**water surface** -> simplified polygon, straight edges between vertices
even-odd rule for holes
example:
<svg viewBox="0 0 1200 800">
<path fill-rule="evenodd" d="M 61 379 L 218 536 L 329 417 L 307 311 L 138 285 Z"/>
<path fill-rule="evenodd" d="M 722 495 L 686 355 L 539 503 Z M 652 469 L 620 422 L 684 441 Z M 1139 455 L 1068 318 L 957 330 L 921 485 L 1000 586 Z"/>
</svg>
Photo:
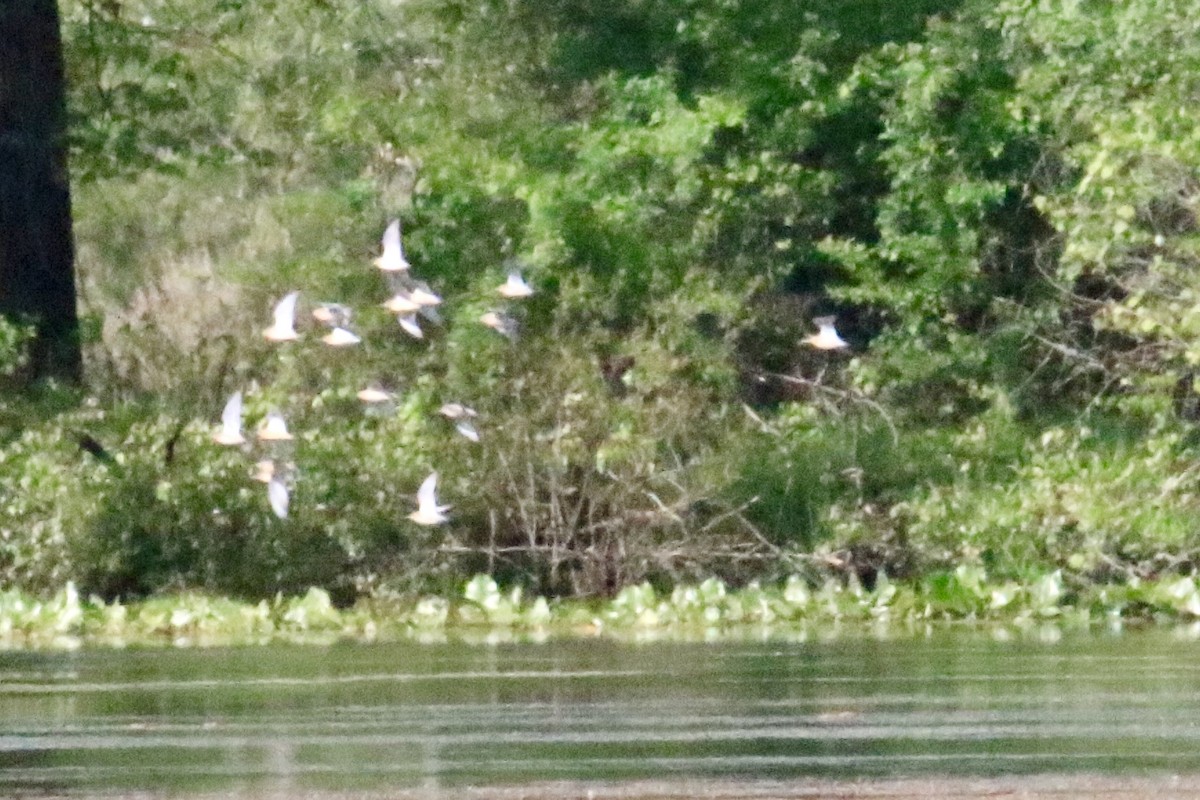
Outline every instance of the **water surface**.
<svg viewBox="0 0 1200 800">
<path fill-rule="evenodd" d="M 0 652 L 0 793 L 108 790 L 245 793 L 335 789 L 387 790 L 572 780 L 865 778 L 883 776 L 1200 772 L 1200 644 L 1181 630 L 1077 634 L 1048 637 L 954 630 L 884 639 L 852 634 L 831 640 L 642 644 L 595 640 L 499 645 L 395 643 L 195 649 L 85 650 L 66 653 Z"/>
</svg>

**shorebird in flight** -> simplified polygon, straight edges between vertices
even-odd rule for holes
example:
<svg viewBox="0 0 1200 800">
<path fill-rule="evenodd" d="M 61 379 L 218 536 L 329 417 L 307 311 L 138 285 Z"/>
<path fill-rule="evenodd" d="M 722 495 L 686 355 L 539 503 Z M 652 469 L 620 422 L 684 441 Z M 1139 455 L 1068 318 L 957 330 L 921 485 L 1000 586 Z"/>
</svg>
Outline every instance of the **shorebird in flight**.
<svg viewBox="0 0 1200 800">
<path fill-rule="evenodd" d="M 439 408 L 439 414 L 454 422 L 456 431 L 469 440 L 475 442 L 480 442 L 480 434 L 470 419 L 477 416 L 477 412 L 473 409 L 460 403 L 446 403 Z"/>
<path fill-rule="evenodd" d="M 286 422 L 282 415 L 277 412 L 269 412 L 263 425 L 257 432 L 257 438 L 262 441 L 289 441 L 294 438 L 287 430 Z"/>
<path fill-rule="evenodd" d="M 450 509 L 449 505 L 438 505 L 435 494 L 438 476 L 435 471 L 429 475 L 421 485 L 417 493 L 418 509 L 408 515 L 409 519 L 421 525 L 429 526 L 441 524 L 447 522 L 449 518 L 444 512 Z"/>
<path fill-rule="evenodd" d="M 277 478 L 272 478 L 267 484 L 268 500 L 272 510 L 279 519 L 286 519 L 288 516 L 288 510 L 290 502 L 290 493 L 285 483 L 281 480 Z"/>
<path fill-rule="evenodd" d="M 410 267 L 404 255 L 401 242 L 400 225 L 399 220 L 392 220 L 386 229 L 382 238 L 382 255 L 373 261 L 379 269 L 387 273 L 406 272 Z"/>
<path fill-rule="evenodd" d="M 818 332 L 804 338 L 804 342 L 817 349 L 824 350 L 837 350 L 849 347 L 849 343 L 842 339 L 834 327 L 835 317 L 831 316 L 815 317 L 813 321 L 819 328 Z"/>
<path fill-rule="evenodd" d="M 217 443 L 223 445 L 241 445 L 246 441 L 242 433 L 242 419 L 243 407 L 242 394 L 240 390 L 229 397 L 221 416 L 221 429 L 213 435 L 213 440 Z"/>
<path fill-rule="evenodd" d="M 254 471 L 251 477 L 254 480 L 265 484 L 270 482 L 275 476 L 276 469 L 274 461 L 270 459 L 265 459 L 257 462 L 254 467 Z"/>
<path fill-rule="evenodd" d="M 525 298 L 531 296 L 534 292 L 533 288 L 526 282 L 518 272 L 510 272 L 505 283 L 498 287 L 496 291 L 502 296 L 506 298 L 513 299 Z"/>
<path fill-rule="evenodd" d="M 277 517 L 281 519 L 287 519 L 290 500 L 290 494 L 283 476 L 277 469 L 274 460 L 266 459 L 256 463 L 252 479 L 266 485 L 269 505 Z"/>
<path fill-rule="evenodd" d="M 410 292 L 404 289 L 400 289 L 390 298 L 382 304 L 384 308 L 393 313 L 401 315 L 407 315 L 415 313 L 421 309 L 422 305 L 416 301 Z"/>
<path fill-rule="evenodd" d="M 442 298 L 433 292 L 427 283 L 422 281 L 416 283 L 411 290 L 409 294 L 410 298 L 418 307 L 425 308 L 430 308 L 438 306 L 442 303 Z"/>
<path fill-rule="evenodd" d="M 276 304 L 273 311 L 273 324 L 263 331 L 263 335 L 267 340 L 277 342 L 297 340 L 298 335 L 294 328 L 296 305 L 300 292 L 291 292 Z"/>
<path fill-rule="evenodd" d="M 410 336 L 417 339 L 424 339 L 424 334 L 414 313 L 398 315 L 397 320 L 401 328 Z"/>
<path fill-rule="evenodd" d="M 322 337 L 322 341 L 326 344 L 335 347 L 343 347 L 355 345 L 361 342 L 361 338 L 346 328 L 338 326 L 333 328 L 329 333 Z"/>
<path fill-rule="evenodd" d="M 375 384 L 373 384 L 357 392 L 357 396 L 360 401 L 369 405 L 380 404 L 389 402 L 394 399 L 394 395 Z"/>
<path fill-rule="evenodd" d="M 319 303 L 311 312 L 313 318 L 322 324 L 332 328 L 348 326 L 352 315 L 352 309 L 343 303 Z"/>
<path fill-rule="evenodd" d="M 486 326 L 514 341 L 516 340 L 518 326 L 516 320 L 511 317 L 500 312 L 492 311 L 488 311 L 479 317 L 479 321 Z"/>
</svg>

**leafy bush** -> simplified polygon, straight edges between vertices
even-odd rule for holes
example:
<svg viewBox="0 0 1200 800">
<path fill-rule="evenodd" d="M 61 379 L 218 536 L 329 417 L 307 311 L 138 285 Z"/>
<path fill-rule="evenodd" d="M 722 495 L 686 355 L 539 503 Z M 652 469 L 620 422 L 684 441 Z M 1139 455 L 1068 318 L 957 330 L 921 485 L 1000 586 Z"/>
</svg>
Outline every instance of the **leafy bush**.
<svg viewBox="0 0 1200 800">
<path fill-rule="evenodd" d="M 998 463 L 986 450 L 983 463 L 964 449 L 967 440 L 989 435 L 985 426 L 963 432 L 951 451 L 959 466 L 951 479 L 922 486 L 889 508 L 887 525 L 925 559 L 927 566 L 977 563 L 1002 576 L 1024 577 L 1034 565 L 1054 565 L 1070 573 L 1105 580 L 1133 575 L 1146 576 L 1194 563 L 1200 539 L 1195 524 L 1197 486 L 1194 471 L 1186 466 L 1192 456 L 1183 431 L 1172 425 L 1158 426 L 1143 434 L 1130 433 L 1124 421 L 1115 426 L 1098 419 L 1096 427 L 1053 427 L 1028 440 L 1000 475 L 985 465 Z M 843 534 L 854 526 L 842 523 Z"/>
<path fill-rule="evenodd" d="M 71 579 L 110 596 L 195 586 L 253 597 L 317 585 L 337 599 L 448 588 L 482 568 L 547 593 L 609 594 L 717 574 L 734 585 L 796 569 L 815 579 L 841 571 L 869 586 L 882 575 L 983 563 L 1000 574 L 1104 575 L 1192 563 L 1190 438 L 1169 415 L 1200 417 L 1194 353 L 1196 132 L 1191 106 L 1197 47 L 1188 5 L 1177 0 L 1082 4 L 943 2 L 616 2 L 599 11 L 573 1 L 227 3 L 201 10 L 176 0 L 137 0 L 119 5 L 66 2 L 80 291 L 88 348 L 86 392 L 55 391 L 0 406 L 0 576 L 43 592 Z M 250 420 L 281 408 L 297 434 L 294 516 L 275 521 L 247 474 L 251 458 L 210 444 L 208 427 L 231 390 L 245 389 Z M 369 262 L 384 223 L 403 216 L 407 257 L 446 299 L 445 324 L 413 343 L 378 306 L 387 288 Z M 349 302 L 365 344 L 348 355 L 306 341 L 277 349 L 259 338 L 272 302 L 296 288 L 309 300 Z M 538 289 L 516 312 L 522 333 L 514 345 L 475 323 L 513 263 Z M 455 516 L 446 529 L 418 530 L 403 519 L 417 483 L 435 467 Z M 835 312 L 854 349 L 849 356 L 809 352 L 799 342 L 815 315 Z M 983 583 L 951 569 L 925 588 L 970 613 L 991 601 Z M 443 401 L 467 402 L 480 410 L 481 445 L 456 437 L 435 411 Z M 389 413 L 364 413 L 353 394 L 371 381 L 398 390 Z M 17 362 L 19 341 L 0 327 L 0 366 Z M 77 433 L 104 443 L 111 461 L 80 453 Z M 1175 511 L 1137 503 L 1137 493 L 1167 493 Z"/>
</svg>

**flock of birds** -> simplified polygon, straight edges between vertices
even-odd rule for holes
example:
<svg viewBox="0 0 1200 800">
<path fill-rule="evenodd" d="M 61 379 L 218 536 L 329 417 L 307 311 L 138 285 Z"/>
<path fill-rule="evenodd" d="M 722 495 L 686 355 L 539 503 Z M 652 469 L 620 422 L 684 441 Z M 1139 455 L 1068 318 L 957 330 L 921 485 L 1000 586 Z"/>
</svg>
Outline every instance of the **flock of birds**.
<svg viewBox="0 0 1200 800">
<path fill-rule="evenodd" d="M 382 254 L 374 260 L 375 266 L 386 276 L 391 295 L 382 305 L 396 316 L 399 326 L 409 337 L 424 339 L 421 320 L 441 323 L 437 308 L 443 301 L 427 284 L 414 278 L 402 247 L 399 221 L 394 220 L 387 227 L 382 239 Z M 252 478 L 266 485 L 269 505 L 276 516 L 287 519 L 290 500 L 289 485 L 294 478 L 295 468 L 285 457 L 293 438 L 281 413 L 271 410 L 256 431 L 255 438 L 269 448 L 270 456 L 256 462 Z M 321 339 L 327 345 L 338 349 L 360 344 L 361 338 L 351 330 L 352 308 L 340 303 L 322 302 L 313 307 L 312 317 L 330 330 Z M 266 340 L 278 343 L 294 341 L 300 338 L 295 326 L 300 291 L 292 291 L 274 305 L 272 324 L 261 333 Z M 449 506 L 439 504 L 436 495 L 438 475 L 436 470 L 423 481 L 417 493 L 417 508 L 407 517 L 420 525 L 437 525 L 447 522 Z M 243 395 L 239 389 L 230 396 L 222 412 L 220 428 L 212 435 L 218 445 L 239 447 L 248 444 L 243 429 Z M 472 420 L 478 415 L 475 410 L 459 402 L 449 402 L 440 406 L 439 413 L 454 423 L 457 431 L 472 442 L 480 442 L 480 435 Z M 478 318 L 482 324 L 511 339 L 515 339 L 518 327 L 515 319 L 504 311 L 492 310 Z M 518 300 L 532 296 L 535 290 L 514 270 L 495 291 L 505 299 Z M 392 402 L 393 394 L 373 384 L 359 391 L 357 396 L 364 404 L 377 405 Z"/>
<path fill-rule="evenodd" d="M 436 324 L 442 322 L 437 308 L 443 301 L 426 283 L 415 279 L 403 251 L 399 220 L 392 220 L 382 236 L 382 253 L 373 263 L 386 277 L 391 295 L 382 306 L 395 315 L 401 330 L 415 339 L 425 338 L 420 324 L 422 319 Z M 255 433 L 255 438 L 270 449 L 270 456 L 255 463 L 253 479 L 266 485 L 268 502 L 275 516 L 287 519 L 290 500 L 289 485 L 295 476 L 295 467 L 285 457 L 293 438 L 281 413 L 271 410 Z M 326 345 L 337 348 L 353 347 L 362 339 L 349 328 L 353 309 L 341 303 L 323 302 L 312 308 L 313 319 L 330 329 L 321 339 Z M 417 507 L 407 517 L 415 523 L 428 526 L 447 523 L 450 506 L 439 504 L 436 495 L 438 474 L 435 470 L 424 479 L 416 494 Z M 299 292 L 293 290 L 274 306 L 272 324 L 261 333 L 267 341 L 279 343 L 300 339 L 295 327 Z M 213 441 L 222 446 L 242 446 L 248 443 L 243 431 L 243 396 L 240 390 L 229 397 L 222 414 L 220 428 L 213 434 Z M 474 409 L 456 401 L 441 405 L 439 413 L 454 423 L 457 432 L 476 443 L 481 437 L 472 421 L 477 415 Z M 819 350 L 839 350 L 849 346 L 834 328 L 834 316 L 813 318 L 819 330 L 802 341 Z M 504 311 L 492 310 L 480 315 L 479 322 L 511 340 L 517 338 L 517 320 Z M 535 294 L 533 289 L 516 270 L 494 291 L 506 300 L 521 300 Z M 364 404 L 375 405 L 392 402 L 393 394 L 374 384 L 359 391 L 357 396 Z"/>
</svg>

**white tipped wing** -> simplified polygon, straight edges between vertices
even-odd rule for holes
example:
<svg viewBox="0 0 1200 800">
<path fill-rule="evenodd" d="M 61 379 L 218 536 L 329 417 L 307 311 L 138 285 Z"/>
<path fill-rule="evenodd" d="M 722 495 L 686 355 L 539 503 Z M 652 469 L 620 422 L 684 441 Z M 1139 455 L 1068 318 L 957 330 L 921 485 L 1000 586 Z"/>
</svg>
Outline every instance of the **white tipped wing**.
<svg viewBox="0 0 1200 800">
<path fill-rule="evenodd" d="M 294 329 L 296 308 L 299 292 L 292 292 L 287 295 L 275 306 L 273 314 L 274 320 L 274 328 L 281 331 L 289 331 Z"/>
<path fill-rule="evenodd" d="M 437 472 L 429 475 L 421 485 L 417 493 L 418 509 L 407 516 L 408 518 L 421 525 L 429 526 L 442 524 L 450 520 L 445 513 L 450 507 L 446 505 L 438 505 L 435 494 L 437 479 Z"/>
<path fill-rule="evenodd" d="M 423 339 L 424 335 L 414 314 L 410 314 L 398 316 L 398 322 L 401 327 L 409 336 L 419 339 Z"/>
<path fill-rule="evenodd" d="M 230 396 L 223 410 L 221 420 L 221 429 L 212 437 L 218 444 L 229 445 L 238 445 L 244 443 L 245 439 L 242 434 L 242 394 L 240 390 Z"/>
<path fill-rule="evenodd" d="M 457 402 L 444 403 L 438 410 L 438 413 L 452 420 L 456 420 L 468 417 L 474 417 L 478 415 L 474 409 Z"/>
<path fill-rule="evenodd" d="M 402 258 L 402 247 L 400 235 L 400 227 L 399 220 L 392 220 L 385 230 L 382 240 L 383 254 L 384 258 Z"/>
<path fill-rule="evenodd" d="M 438 295 L 434 293 L 426 283 L 422 282 L 416 284 L 410 293 L 411 300 L 419 306 L 424 307 L 429 307 L 438 305 L 442 303 L 442 298 Z"/>
<path fill-rule="evenodd" d="M 435 471 L 429 475 L 423 482 L 419 488 L 417 494 L 417 500 L 420 513 L 434 513 L 438 509 L 435 493 L 438 476 Z"/>
<path fill-rule="evenodd" d="M 519 273 L 515 272 L 510 272 L 505 283 L 498 287 L 497 292 L 507 298 L 522 298 L 531 296 L 534 293 L 532 289 Z"/>
<path fill-rule="evenodd" d="M 443 323 L 443 319 L 435 307 L 431 306 L 422 306 L 417 313 L 423 318 L 431 323 L 439 325 Z"/>
<path fill-rule="evenodd" d="M 392 313 L 409 315 L 416 312 L 422 308 L 420 304 L 416 302 L 408 291 L 404 290 L 397 291 L 397 292 L 383 304 L 383 307 Z"/>
<path fill-rule="evenodd" d="M 285 419 L 277 412 L 269 412 L 262 427 L 258 431 L 257 436 L 259 440 L 268 441 L 287 441 L 293 439 L 292 435 L 288 432 Z"/>
<path fill-rule="evenodd" d="M 455 425 L 456 430 L 464 437 L 473 442 L 480 442 L 480 435 L 474 425 L 469 420 L 461 419 Z"/>
<path fill-rule="evenodd" d="M 401 241 L 399 220 L 393 220 L 385 230 L 382 240 L 382 254 L 376 262 L 377 266 L 384 271 L 393 272 L 407 270 L 409 266 L 404 256 Z"/>
<path fill-rule="evenodd" d="M 242 422 L 243 404 L 242 392 L 239 389 L 230 396 L 224 408 L 222 415 L 222 425 L 226 430 L 240 431 Z"/>
<path fill-rule="evenodd" d="M 393 399 L 392 394 L 376 386 L 370 386 L 358 392 L 357 397 L 363 402 L 369 404 L 376 404 L 388 402 Z"/>
<path fill-rule="evenodd" d="M 345 347 L 354 345 L 360 343 L 362 339 L 352 332 L 342 327 L 335 327 L 330 333 L 323 337 L 322 341 L 331 346 L 336 347 Z"/>
<path fill-rule="evenodd" d="M 805 338 L 805 342 L 817 349 L 824 350 L 834 350 L 848 348 L 849 344 L 839 335 L 834 326 L 832 317 L 826 317 L 815 320 L 819 327 L 818 333 Z"/>
<path fill-rule="evenodd" d="M 286 519 L 288 515 L 288 510 L 290 499 L 289 493 L 285 484 L 277 478 L 271 478 L 267 485 L 268 499 L 273 512 L 281 519 Z"/>
<path fill-rule="evenodd" d="M 251 476 L 251 479 L 268 485 L 275 477 L 276 469 L 274 461 L 270 459 L 264 459 L 259 461 L 255 464 L 254 471 Z"/>
<path fill-rule="evenodd" d="M 514 341 L 516 340 L 518 328 L 516 320 L 499 312 L 490 311 L 483 314 L 479 319 L 481 323 Z"/>
</svg>

